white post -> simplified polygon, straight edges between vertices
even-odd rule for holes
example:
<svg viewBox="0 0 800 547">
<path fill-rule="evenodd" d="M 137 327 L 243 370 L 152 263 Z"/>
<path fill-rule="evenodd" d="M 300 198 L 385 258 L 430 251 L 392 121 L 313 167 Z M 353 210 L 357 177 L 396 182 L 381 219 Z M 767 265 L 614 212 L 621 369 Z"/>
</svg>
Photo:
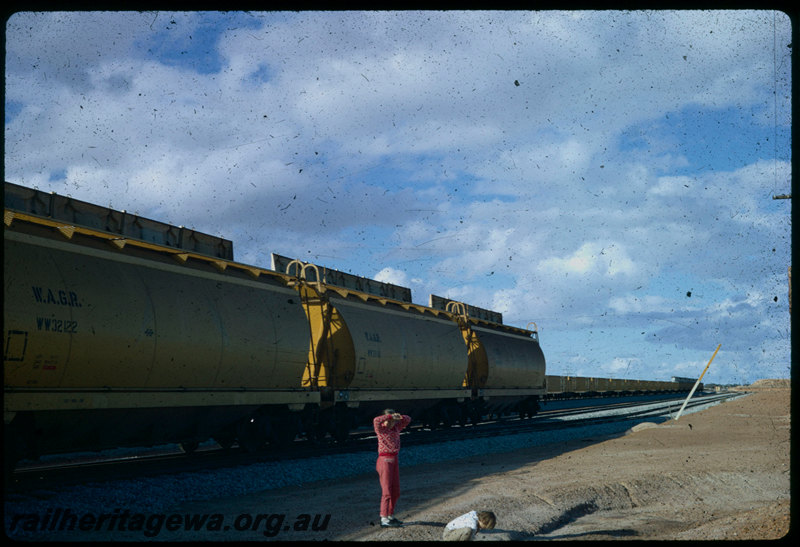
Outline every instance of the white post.
<svg viewBox="0 0 800 547">
<path fill-rule="evenodd" d="M 721 346 L 721 344 L 719 344 L 704 370 L 696 382 L 683 404 L 679 411 L 674 419 L 677 421 L 680 417 L 688 402 L 694 393 L 698 386 L 702 378 L 706 372 Z"/>
</svg>

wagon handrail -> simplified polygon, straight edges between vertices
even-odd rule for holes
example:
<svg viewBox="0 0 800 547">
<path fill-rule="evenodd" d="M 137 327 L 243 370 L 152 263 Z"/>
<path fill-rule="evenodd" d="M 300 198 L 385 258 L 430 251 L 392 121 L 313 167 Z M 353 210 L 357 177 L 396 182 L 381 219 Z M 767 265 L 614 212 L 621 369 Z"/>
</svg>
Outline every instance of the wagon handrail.
<svg viewBox="0 0 800 547">
<path fill-rule="evenodd" d="M 298 273 L 293 277 L 303 281 L 308 281 L 306 273 L 306 269 L 310 267 L 314 270 L 316 278 L 315 283 L 317 288 L 320 293 L 324 292 L 319 272 L 319 268 L 317 265 L 310 263 L 304 263 L 298 259 L 294 259 L 287 264 L 286 269 L 286 275 L 293 276 L 290 272 L 292 266 L 295 265 L 298 267 Z"/>
<path fill-rule="evenodd" d="M 294 259 L 288 263 L 285 269 L 286 275 L 292 275 L 290 272 L 292 266 L 297 264 L 298 269 L 298 273 L 294 277 L 300 278 L 304 279 L 303 275 L 304 271 L 304 266 L 303 262 L 297 259 Z"/>
<path fill-rule="evenodd" d="M 449 312 L 463 317 L 467 317 L 467 309 L 465 304 L 461 302 L 454 301 L 450 301 L 445 305 L 445 310 Z"/>
</svg>

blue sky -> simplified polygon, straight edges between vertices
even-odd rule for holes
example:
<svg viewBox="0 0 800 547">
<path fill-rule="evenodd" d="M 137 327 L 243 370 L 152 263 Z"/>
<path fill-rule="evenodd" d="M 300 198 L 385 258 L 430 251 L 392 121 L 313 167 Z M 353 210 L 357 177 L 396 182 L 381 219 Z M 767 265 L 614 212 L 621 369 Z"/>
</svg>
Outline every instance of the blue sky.
<svg viewBox="0 0 800 547">
<path fill-rule="evenodd" d="M 791 344 L 787 268 L 791 262 L 791 200 L 772 200 L 773 195 L 791 193 L 791 23 L 781 11 L 365 12 L 80 12 L 16 13 L 6 21 L 5 98 L 5 179 L 233 239 L 236 260 L 267 267 L 271 251 L 411 288 L 415 302 L 425 304 L 431 292 L 503 313 L 505 322 L 522 327 L 536 321 L 550 373 L 665 380 L 673 376 L 698 376 L 719 344 L 721 348 L 705 379 L 717 383 L 748 383 L 760 378 L 789 377 Z"/>
</svg>

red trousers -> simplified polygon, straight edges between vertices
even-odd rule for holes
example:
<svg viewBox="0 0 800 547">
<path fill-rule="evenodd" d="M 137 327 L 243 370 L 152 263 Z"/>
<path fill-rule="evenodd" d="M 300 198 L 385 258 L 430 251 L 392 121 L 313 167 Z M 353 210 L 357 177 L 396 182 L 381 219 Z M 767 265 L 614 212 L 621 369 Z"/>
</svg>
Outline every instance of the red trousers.
<svg viewBox="0 0 800 547">
<path fill-rule="evenodd" d="M 379 475 L 382 492 L 380 507 L 380 515 L 388 517 L 394 515 L 395 506 L 400 493 L 399 476 L 399 465 L 398 454 L 392 455 L 379 455 L 376 464 L 376 470 Z"/>
</svg>

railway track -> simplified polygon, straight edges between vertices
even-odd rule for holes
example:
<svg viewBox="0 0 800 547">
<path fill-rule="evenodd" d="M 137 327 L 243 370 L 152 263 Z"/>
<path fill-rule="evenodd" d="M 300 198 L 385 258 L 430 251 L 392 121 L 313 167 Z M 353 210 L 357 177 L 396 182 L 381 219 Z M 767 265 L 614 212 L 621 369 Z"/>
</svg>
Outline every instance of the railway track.
<svg viewBox="0 0 800 547">
<path fill-rule="evenodd" d="M 311 458 L 334 454 L 375 451 L 374 432 L 357 429 L 346 443 L 297 441 L 282 449 L 249 453 L 240 449 L 202 448 L 190 454 L 177 451 L 140 452 L 122 456 L 33 463 L 19 466 L 7 480 L 6 491 L 23 492 L 39 488 L 148 477 L 159 475 L 202 471 L 260 463 Z M 625 397 L 597 400 L 587 400 L 583 406 L 573 408 L 543 409 L 534 418 L 503 417 L 478 424 L 455 425 L 446 429 L 431 429 L 416 427 L 403 434 L 403 446 L 408 447 L 453 442 L 466 439 L 485 438 L 587 426 L 615 422 L 640 420 L 675 415 L 686 396 L 677 396 L 673 398 L 651 401 L 629 401 Z M 742 393 L 695 396 L 687 405 L 687 409 L 724 400 Z"/>
<path fill-rule="evenodd" d="M 442 431 L 437 431 L 432 437 L 410 437 L 403 440 L 404 446 L 461 440 L 467 434 L 470 438 L 481 437 L 492 437 L 552 430 L 642 419 L 669 416 L 676 414 L 685 399 L 684 396 L 676 398 L 653 402 L 632 402 L 624 401 L 569 409 L 545 410 L 541 411 L 532 419 L 509 418 L 481 424 L 477 426 L 455 427 Z M 693 398 L 687 405 L 687 410 L 741 395 L 737 393 L 710 395 Z"/>
</svg>

